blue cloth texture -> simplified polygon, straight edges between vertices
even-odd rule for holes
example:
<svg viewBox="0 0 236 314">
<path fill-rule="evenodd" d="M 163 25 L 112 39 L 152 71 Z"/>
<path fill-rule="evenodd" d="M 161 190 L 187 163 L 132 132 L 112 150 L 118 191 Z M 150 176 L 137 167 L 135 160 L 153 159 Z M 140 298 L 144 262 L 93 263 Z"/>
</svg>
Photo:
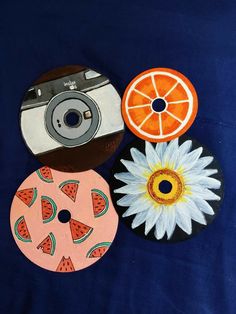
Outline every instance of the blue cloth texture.
<svg viewBox="0 0 236 314">
<path fill-rule="evenodd" d="M 236 2 L 227 0 L 173 1 L 112 0 L 28 1 L 1 1 L 0 35 L 1 46 L 0 53 L 0 169 L 1 173 L 0 192 L 0 314 L 116 314 L 120 313 L 137 314 L 234 314 L 236 310 L 236 248 L 235 244 L 236 232 L 235 180 L 236 172 L 236 108 L 235 104 L 236 94 Z M 9 216 L 12 198 L 21 182 L 41 165 L 28 151 L 22 139 L 19 124 L 19 110 L 24 92 L 41 73 L 66 64 L 81 64 L 94 68 L 108 76 L 122 95 L 126 86 L 134 76 L 147 69 L 154 67 L 168 67 L 178 70 L 188 77 L 196 88 L 199 98 L 199 110 L 197 118 L 187 134 L 206 146 L 218 159 L 223 169 L 225 182 L 225 196 L 219 215 L 209 227 L 190 240 L 175 244 L 166 244 L 144 240 L 133 233 L 120 221 L 117 236 L 111 248 L 104 258 L 85 270 L 69 274 L 64 274 L 49 272 L 31 263 L 18 249 L 11 234 Z M 96 169 L 105 179 L 109 181 L 110 172 L 116 156 L 134 137 L 127 129 L 125 137 L 116 153 L 105 163 Z"/>
</svg>

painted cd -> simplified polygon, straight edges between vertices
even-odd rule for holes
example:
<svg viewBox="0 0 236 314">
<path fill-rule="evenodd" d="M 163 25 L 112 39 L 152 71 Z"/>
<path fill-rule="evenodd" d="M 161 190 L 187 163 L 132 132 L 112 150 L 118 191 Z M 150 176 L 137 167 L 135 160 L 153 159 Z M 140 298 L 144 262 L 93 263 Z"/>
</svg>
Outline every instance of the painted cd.
<svg viewBox="0 0 236 314">
<path fill-rule="evenodd" d="M 155 144 L 137 139 L 126 147 L 115 163 L 110 184 L 113 202 L 119 214 L 124 222 L 136 233 L 147 239 L 158 241 L 171 242 L 181 241 L 189 238 L 204 228 L 213 221 L 218 212 L 223 196 L 223 179 L 221 170 L 217 161 L 208 150 L 197 142 L 197 141 L 185 137 L 173 140 L 168 143 L 159 143 Z"/>
<path fill-rule="evenodd" d="M 66 67 L 55 69 L 43 75 L 28 89 L 23 100 L 20 113 L 20 122 L 22 134 L 25 142 L 30 151 L 37 157 L 40 162 L 47 165 L 52 168 L 60 171 L 73 172 L 83 171 L 94 168 L 104 162 L 114 153 L 123 137 L 124 125 L 120 109 L 121 100 L 118 93 L 107 77 L 91 69 L 80 66 L 66 66 Z"/>
<path fill-rule="evenodd" d="M 187 77 L 175 70 L 166 68 L 152 68 L 141 73 L 132 80 L 126 89 L 122 99 L 122 113 L 126 124 L 135 135 L 145 140 L 153 142 L 166 142 L 178 137 L 186 132 L 192 124 L 196 116 L 198 109 L 198 101 L 197 94 L 194 87 Z"/>
<path fill-rule="evenodd" d="M 48 270 L 58 272 L 73 272 L 87 267 L 98 261 L 108 250 L 114 239 L 117 230 L 118 222 L 118 216 L 113 206 L 110 196 L 109 187 L 105 180 L 93 170 L 77 173 L 65 173 L 57 171 L 45 166 L 30 175 L 21 185 L 18 189 L 14 197 L 11 208 L 10 219 L 12 233 L 18 247 L 27 258 L 39 266 Z"/>
</svg>

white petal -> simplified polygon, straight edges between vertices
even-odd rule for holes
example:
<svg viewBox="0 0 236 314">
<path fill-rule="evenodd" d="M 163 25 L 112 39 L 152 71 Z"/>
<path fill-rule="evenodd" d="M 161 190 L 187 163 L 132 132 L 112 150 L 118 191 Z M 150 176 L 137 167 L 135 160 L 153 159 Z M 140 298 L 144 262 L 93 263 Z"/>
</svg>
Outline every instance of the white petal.
<svg viewBox="0 0 236 314">
<path fill-rule="evenodd" d="M 163 206 L 162 212 L 159 217 L 157 221 L 155 226 L 155 230 L 154 234 L 157 240 L 158 240 L 164 237 L 164 236 L 166 229 L 166 219 L 165 210 Z"/>
<path fill-rule="evenodd" d="M 207 177 L 203 177 L 199 182 L 202 186 L 207 188 L 214 189 L 219 189 L 221 185 L 221 182 L 218 180 L 214 178 Z"/>
<path fill-rule="evenodd" d="M 199 169 L 197 170 L 201 169 L 199 170 L 203 169 L 211 163 L 214 159 L 214 157 L 210 156 L 207 156 L 203 157 L 199 158 L 199 159 L 196 164 L 195 163 L 194 169 Z"/>
<path fill-rule="evenodd" d="M 188 175 L 184 174 L 184 181 L 187 186 L 188 184 L 191 185 L 198 183 L 199 183 L 199 181 L 202 177 L 198 175 Z"/>
<path fill-rule="evenodd" d="M 176 153 L 174 153 L 170 159 L 169 162 L 169 167 L 173 169 L 177 169 L 176 164 L 177 166 L 178 160 L 178 154 Z"/>
<path fill-rule="evenodd" d="M 146 182 L 146 179 L 144 178 L 139 177 L 135 177 L 135 176 L 128 172 L 120 172 L 122 173 L 118 173 L 114 174 L 114 176 L 116 179 L 128 184 L 129 183 L 135 183 Z"/>
<path fill-rule="evenodd" d="M 194 201 L 193 202 L 191 198 L 186 197 L 186 202 L 184 202 L 182 206 L 185 206 L 186 208 L 186 210 L 188 210 L 192 219 L 193 220 L 201 224 L 206 225 L 206 221 L 205 217 L 202 212 L 198 209 Z"/>
<path fill-rule="evenodd" d="M 186 141 L 179 146 L 179 157 L 181 158 L 188 153 L 189 153 L 192 147 L 192 141 L 190 140 L 188 140 Z"/>
<path fill-rule="evenodd" d="M 193 176 L 197 175 L 206 176 L 210 176 L 219 172 L 218 171 L 217 169 L 198 169 L 194 168 L 192 169 L 191 169 L 187 171 L 185 171 L 185 175 L 190 177 Z"/>
<path fill-rule="evenodd" d="M 129 206 L 137 199 L 137 195 L 131 194 L 127 194 L 117 201 L 117 205 L 127 207 L 125 206 Z"/>
<path fill-rule="evenodd" d="M 217 169 L 204 169 L 206 170 L 202 170 L 202 175 L 206 176 L 210 176 L 219 172 L 218 171 Z"/>
<path fill-rule="evenodd" d="M 178 149 L 179 147 L 178 142 L 178 138 L 176 138 L 173 142 L 172 140 L 173 144 L 172 149 L 172 154 L 170 155 L 169 162 L 168 162 L 170 166 L 171 166 L 174 170 L 178 161 Z"/>
<path fill-rule="evenodd" d="M 219 189 L 221 185 L 221 182 L 218 180 L 214 178 L 202 176 L 203 175 L 184 175 L 185 184 L 193 185 L 198 184 L 202 186 L 203 187 L 213 189 Z"/>
<path fill-rule="evenodd" d="M 125 217 L 135 214 L 136 214 L 143 211 L 148 210 L 152 207 L 152 205 L 151 201 L 144 197 L 146 196 L 143 195 L 141 196 L 137 196 L 136 200 L 135 200 L 125 212 L 122 216 Z"/>
<path fill-rule="evenodd" d="M 182 202 L 176 204 L 176 222 L 179 227 L 185 232 L 188 234 L 191 234 L 192 230 L 192 226 L 191 217 L 189 211 L 185 208 L 187 207 L 182 206 Z"/>
<path fill-rule="evenodd" d="M 134 218 L 132 223 L 131 226 L 133 229 L 139 226 L 140 225 L 145 222 L 147 214 L 148 214 L 148 211 L 144 211 L 142 212 L 141 212 L 137 214 L 136 214 L 135 218 Z"/>
<path fill-rule="evenodd" d="M 161 164 L 161 162 L 153 146 L 150 142 L 146 141 L 145 142 L 145 149 L 147 161 L 150 168 L 150 169 L 155 170 L 156 170 L 157 166 Z"/>
<path fill-rule="evenodd" d="M 126 160 L 121 159 L 121 161 L 130 173 L 138 177 L 145 178 L 146 176 L 151 174 L 150 170 L 134 163 L 134 162 Z"/>
<path fill-rule="evenodd" d="M 162 166 L 167 167 L 173 167 L 176 165 L 172 165 L 173 161 L 174 159 L 175 161 L 176 162 L 175 158 L 173 158 L 173 154 L 174 155 L 176 156 L 178 152 L 178 138 L 174 139 L 175 140 L 170 141 L 167 147 L 162 160 Z"/>
<path fill-rule="evenodd" d="M 192 146 L 192 141 L 190 140 L 188 140 L 186 141 L 180 145 L 178 151 L 177 156 L 177 160 L 175 168 L 178 169 L 176 168 L 180 167 L 183 157 L 190 151 Z"/>
<path fill-rule="evenodd" d="M 174 206 L 168 206 L 168 209 L 166 209 L 168 212 L 168 217 L 166 227 L 167 238 L 170 239 L 175 229 L 176 223 L 176 207 Z"/>
<path fill-rule="evenodd" d="M 198 161 L 201 154 L 202 154 L 203 149 L 204 148 L 200 147 L 196 149 L 184 156 L 182 160 L 182 164 L 181 161 L 179 165 L 183 167 L 184 168 L 184 172 L 194 167 L 194 166 L 197 162 Z"/>
<path fill-rule="evenodd" d="M 156 146 L 156 147 L 155 149 L 158 156 L 161 161 L 163 158 L 163 156 L 167 147 L 167 143 L 165 142 L 161 143 L 157 143 Z"/>
<path fill-rule="evenodd" d="M 144 211 L 146 211 L 149 209 L 142 207 L 137 207 L 136 205 L 136 207 L 133 205 L 132 205 L 123 213 L 122 217 L 126 217 L 137 214 Z"/>
<path fill-rule="evenodd" d="M 153 208 L 149 210 L 149 214 L 147 216 L 145 226 L 145 235 L 147 235 L 156 223 L 156 222 L 158 219 L 162 211 L 162 207 L 160 205 L 159 207 Z"/>
<path fill-rule="evenodd" d="M 130 151 L 132 157 L 135 163 L 144 167 L 144 168 L 148 168 L 148 166 L 145 155 L 139 151 L 139 150 L 135 148 L 131 148 Z"/>
<path fill-rule="evenodd" d="M 221 199 L 220 196 L 217 195 L 208 189 L 200 186 L 198 185 L 189 185 L 190 191 L 196 197 L 202 198 L 206 200 L 219 200 Z"/>
<path fill-rule="evenodd" d="M 135 184 L 129 184 L 114 190 L 114 193 L 133 194 L 138 194 L 145 193 L 146 191 L 146 185 L 139 183 Z"/>
<path fill-rule="evenodd" d="M 209 204 L 208 202 L 203 199 L 197 197 L 189 196 L 189 198 L 193 198 L 192 199 L 195 203 L 198 209 L 205 213 L 210 215 L 214 215 L 214 212 L 212 208 Z"/>
</svg>

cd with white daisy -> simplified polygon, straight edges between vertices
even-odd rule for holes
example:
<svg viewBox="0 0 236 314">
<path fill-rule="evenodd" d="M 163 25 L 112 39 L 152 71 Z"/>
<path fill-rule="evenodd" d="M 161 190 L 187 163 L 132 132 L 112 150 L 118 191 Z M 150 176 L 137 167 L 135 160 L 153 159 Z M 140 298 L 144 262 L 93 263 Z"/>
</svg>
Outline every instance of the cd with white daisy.
<svg viewBox="0 0 236 314">
<path fill-rule="evenodd" d="M 185 137 L 173 140 L 168 143 L 158 143 L 156 144 L 140 140 L 136 140 L 127 146 L 114 164 L 111 182 L 111 186 L 113 201 L 116 206 L 119 215 L 123 217 L 125 223 L 137 233 L 142 235 L 148 239 L 171 242 L 181 241 L 191 237 L 213 221 L 219 209 L 223 196 L 223 186 L 222 173 L 217 161 L 207 149 L 194 140 Z"/>
</svg>

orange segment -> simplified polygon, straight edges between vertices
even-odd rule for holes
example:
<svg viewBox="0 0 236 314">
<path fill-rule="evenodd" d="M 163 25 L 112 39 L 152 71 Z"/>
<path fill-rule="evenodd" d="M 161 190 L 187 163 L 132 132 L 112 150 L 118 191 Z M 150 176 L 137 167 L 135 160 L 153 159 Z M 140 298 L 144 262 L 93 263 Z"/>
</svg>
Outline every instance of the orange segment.
<svg viewBox="0 0 236 314">
<path fill-rule="evenodd" d="M 146 104 L 150 104 L 151 102 L 151 100 L 146 97 L 145 97 L 142 95 L 133 90 L 130 95 L 129 100 L 128 107 L 137 106 Z"/>
<path fill-rule="evenodd" d="M 161 114 L 162 124 L 162 130 L 164 135 L 172 133 L 173 131 L 179 127 L 181 123 L 175 119 L 166 112 L 164 112 Z"/>
<path fill-rule="evenodd" d="M 166 68 L 155 68 L 143 72 L 133 79 L 127 87 L 122 100 L 122 113 L 125 123 L 135 135 L 145 140 L 155 142 L 162 142 L 169 141 L 180 136 L 188 130 L 192 124 L 196 116 L 198 108 L 198 101 L 196 92 L 190 81 L 182 74 L 174 70 Z"/>
<path fill-rule="evenodd" d="M 160 97 L 164 97 L 168 92 L 176 83 L 176 79 L 162 75 L 156 75 L 155 78 L 155 82 L 158 93 Z"/>
<path fill-rule="evenodd" d="M 152 82 L 152 78 L 150 77 L 146 77 L 146 78 L 137 83 L 135 88 L 152 99 L 155 99 L 157 96 L 154 86 Z"/>
<path fill-rule="evenodd" d="M 151 106 L 147 107 L 142 107 L 129 109 L 129 114 L 133 122 L 138 126 L 144 121 L 145 117 L 147 117 L 152 111 Z"/>
<path fill-rule="evenodd" d="M 158 135 L 160 134 L 159 121 L 159 114 L 155 113 L 152 113 L 151 117 L 145 121 L 141 128 L 144 131 L 153 135 Z"/>
<path fill-rule="evenodd" d="M 166 98 L 165 98 L 168 103 L 171 102 L 173 102 L 183 100 L 188 100 L 188 96 L 184 88 L 179 84 L 177 84 L 175 88 L 168 94 Z"/>
<path fill-rule="evenodd" d="M 183 121 L 186 117 L 188 112 L 188 103 L 186 102 L 181 102 L 183 103 L 172 104 L 168 104 L 167 111 L 171 113 L 178 118 Z"/>
</svg>

